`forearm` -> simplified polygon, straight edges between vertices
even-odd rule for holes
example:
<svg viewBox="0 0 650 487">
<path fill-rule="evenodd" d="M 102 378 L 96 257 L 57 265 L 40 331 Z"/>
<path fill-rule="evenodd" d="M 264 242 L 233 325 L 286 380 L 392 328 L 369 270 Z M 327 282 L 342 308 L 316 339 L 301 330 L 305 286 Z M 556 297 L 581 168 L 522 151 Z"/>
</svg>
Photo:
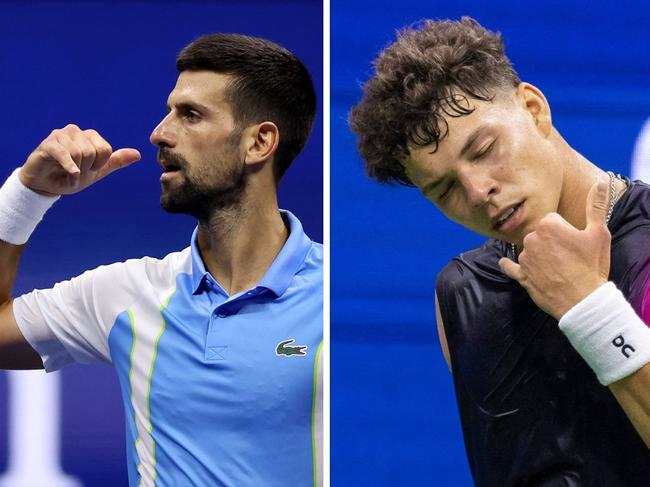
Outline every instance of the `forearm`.
<svg viewBox="0 0 650 487">
<path fill-rule="evenodd" d="M 42 362 L 39 356 L 26 341 L 19 328 L 14 317 L 12 305 L 12 290 L 20 257 L 25 245 L 15 245 L 0 241 L 0 369 L 35 369 L 42 368 Z"/>
<path fill-rule="evenodd" d="M 12 290 L 18 267 L 20 257 L 25 246 L 23 245 L 14 245 L 0 240 L 0 305 L 7 303 L 12 297 Z"/>
<path fill-rule="evenodd" d="M 609 388 L 623 409 L 633 425 L 649 449 L 650 447 L 650 364 L 647 364 L 639 370 L 628 376 L 610 385 Z"/>
</svg>

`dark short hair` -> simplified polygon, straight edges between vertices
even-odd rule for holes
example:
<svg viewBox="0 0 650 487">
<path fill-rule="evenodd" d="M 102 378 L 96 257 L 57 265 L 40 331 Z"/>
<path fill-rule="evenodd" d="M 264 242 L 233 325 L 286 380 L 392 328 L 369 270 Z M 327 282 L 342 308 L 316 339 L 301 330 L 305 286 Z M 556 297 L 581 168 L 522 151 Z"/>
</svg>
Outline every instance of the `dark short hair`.
<svg viewBox="0 0 650 487">
<path fill-rule="evenodd" d="M 449 130 L 445 117 L 459 117 L 473 112 L 467 99 L 492 100 L 499 89 L 519 86 L 520 80 L 505 54 L 503 41 L 500 34 L 488 31 L 471 18 L 463 16 L 460 21 L 442 20 L 438 21 L 426 20 L 399 32 L 396 41 L 380 53 L 374 64 L 375 74 L 363 87 L 363 98 L 352 110 L 349 119 L 350 127 L 358 137 L 358 149 L 365 163 L 368 176 L 382 183 L 399 183 L 412 186 L 401 161 L 409 156 L 408 145 L 425 146 L 434 143 L 434 152 Z"/>
<path fill-rule="evenodd" d="M 316 107 L 316 95 L 310 75 L 303 63 L 288 50 L 268 40 L 244 35 L 218 33 L 200 37 L 181 50 L 176 61 L 177 71 L 182 72 L 188 70 L 207 70 L 230 75 L 235 78 L 226 91 L 226 99 L 230 104 L 238 128 L 264 121 L 272 121 L 279 127 L 280 140 L 274 159 L 274 175 L 278 181 L 304 146 L 312 128 Z"/>
</svg>

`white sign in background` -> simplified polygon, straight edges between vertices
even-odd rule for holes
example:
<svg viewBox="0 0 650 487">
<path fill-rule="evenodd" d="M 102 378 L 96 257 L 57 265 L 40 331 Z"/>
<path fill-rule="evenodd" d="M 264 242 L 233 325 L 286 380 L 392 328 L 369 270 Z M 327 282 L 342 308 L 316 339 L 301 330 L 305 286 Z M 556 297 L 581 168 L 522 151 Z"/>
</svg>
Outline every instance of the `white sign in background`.
<svg viewBox="0 0 650 487">
<path fill-rule="evenodd" d="M 9 402 L 8 407 L 9 452 L 8 457 L 8 469 L 0 479 L 0 487 L 81 487 L 81 483 L 76 479 L 67 475 L 62 471 L 60 459 L 60 431 L 61 421 L 60 408 L 61 374 L 57 372 L 48 374 L 40 371 L 11 371 L 7 373 Z"/>
<path fill-rule="evenodd" d="M 650 184 L 650 118 L 648 118 L 642 128 L 636 141 L 634 148 L 632 157 L 631 172 L 632 179 L 639 179 Z"/>
</svg>

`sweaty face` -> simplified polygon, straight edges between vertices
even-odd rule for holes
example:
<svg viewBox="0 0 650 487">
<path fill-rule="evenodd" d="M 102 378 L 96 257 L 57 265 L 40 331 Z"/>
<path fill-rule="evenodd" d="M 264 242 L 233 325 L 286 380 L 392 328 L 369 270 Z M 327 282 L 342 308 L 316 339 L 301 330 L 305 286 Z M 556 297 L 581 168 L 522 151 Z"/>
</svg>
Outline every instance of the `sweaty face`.
<svg viewBox="0 0 650 487">
<path fill-rule="evenodd" d="M 524 236 L 531 231 L 543 216 L 558 209 L 563 178 L 563 167 L 556 154 L 547 132 L 540 128 L 535 116 L 518 90 L 516 94 L 499 96 L 491 102 L 470 99 L 467 103 L 475 110 L 470 114 L 456 118 L 448 117 L 448 135 L 440 141 L 436 151 L 434 145 L 410 147 L 410 157 L 403 162 L 409 177 L 425 197 L 435 204 L 447 217 L 469 229 L 486 236 L 521 245 Z"/>
<path fill-rule="evenodd" d="M 207 218 L 212 211 L 238 205 L 246 187 L 246 172 L 239 145 L 241 134 L 236 130 L 231 109 L 224 96 L 230 77 L 221 74 L 205 71 L 187 71 L 180 74 L 176 85 L 168 99 L 168 114 L 152 132 L 151 142 L 159 147 L 158 160 L 163 169 L 163 174 L 160 179 L 162 190 L 160 201 L 165 210 L 176 213 L 186 213 L 201 219 Z"/>
</svg>

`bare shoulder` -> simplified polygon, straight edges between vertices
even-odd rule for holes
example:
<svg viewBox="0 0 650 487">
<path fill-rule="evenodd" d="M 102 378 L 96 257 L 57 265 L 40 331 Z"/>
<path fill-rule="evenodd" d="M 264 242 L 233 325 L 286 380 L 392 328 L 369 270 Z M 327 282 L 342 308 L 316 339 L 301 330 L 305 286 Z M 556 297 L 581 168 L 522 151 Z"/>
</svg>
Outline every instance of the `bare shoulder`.
<svg viewBox="0 0 650 487">
<path fill-rule="evenodd" d="M 444 357 L 450 372 L 452 371 L 448 344 L 446 338 L 443 322 L 438 301 L 437 292 L 436 293 L 435 298 L 436 318 L 438 334 L 439 339 L 442 351 Z"/>
</svg>

